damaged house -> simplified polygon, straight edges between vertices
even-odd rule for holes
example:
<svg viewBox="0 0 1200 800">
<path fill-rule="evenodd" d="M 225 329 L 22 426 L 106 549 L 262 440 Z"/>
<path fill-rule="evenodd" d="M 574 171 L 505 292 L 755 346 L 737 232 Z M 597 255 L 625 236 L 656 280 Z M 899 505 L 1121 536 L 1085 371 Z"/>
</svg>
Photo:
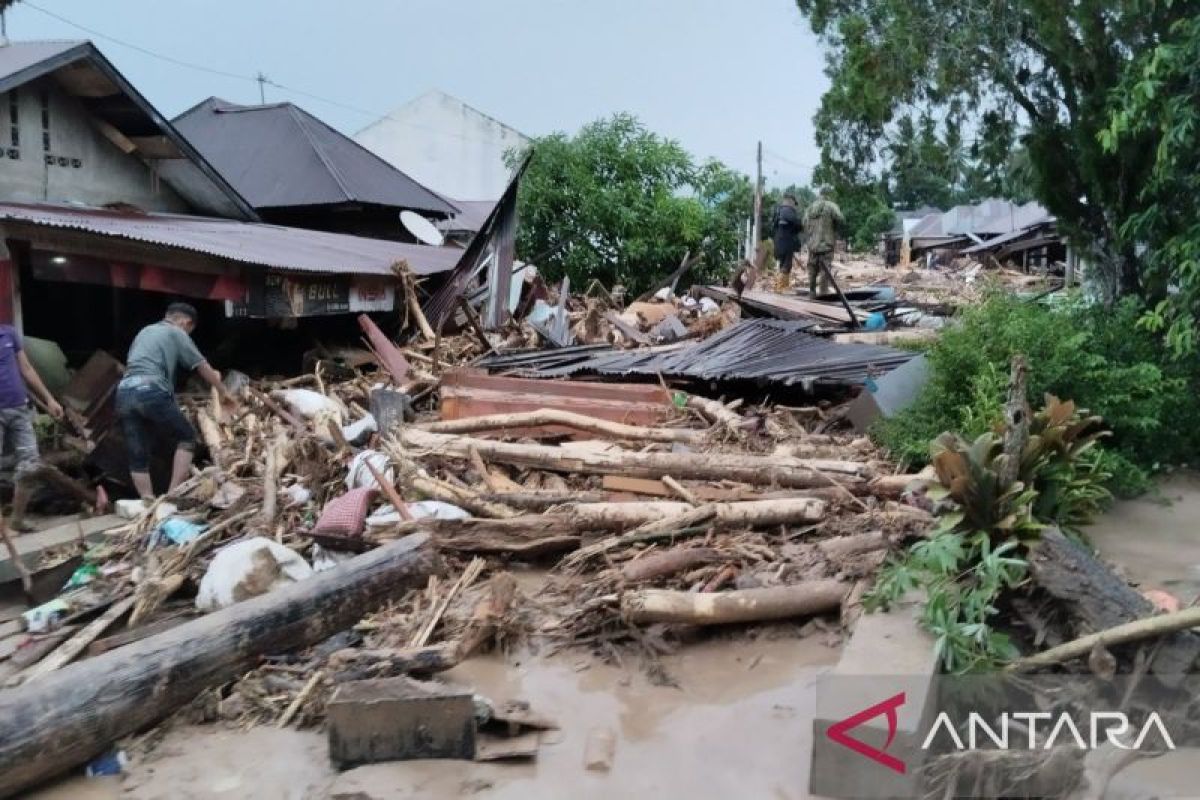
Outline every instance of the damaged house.
<svg viewBox="0 0 1200 800">
<path fill-rule="evenodd" d="M 962 255 L 990 265 L 1008 263 L 1022 269 L 1047 268 L 1067 259 L 1066 245 L 1058 234 L 1055 218 L 1037 202 L 1021 204 L 999 199 L 989 199 L 975 205 L 959 205 L 947 211 L 925 208 L 915 212 L 897 212 L 897 225 L 883 237 L 883 250 L 888 266 L 923 260 L 927 267 Z"/>
<path fill-rule="evenodd" d="M 0 46 L 0 100 L 8 123 L 0 167 L 0 233 L 5 243 L 0 265 L 0 319 L 14 322 L 25 334 L 51 338 L 69 354 L 84 356 L 96 347 L 121 353 L 140 326 L 158 317 L 167 299 L 183 296 L 197 304 L 206 323 L 197 331 L 202 348 L 230 340 L 230 326 L 240 319 L 296 319 L 395 309 L 396 281 L 391 267 L 402 260 L 417 277 L 449 273 L 463 254 L 463 250 L 333 233 L 349 208 L 358 208 L 356 228 L 370 227 L 373 214 L 365 200 L 378 200 L 399 239 L 399 207 L 447 217 L 456 209 L 395 170 L 383 170 L 376 187 L 361 176 L 383 162 L 327 128 L 323 148 L 305 150 L 278 146 L 323 126 L 292 107 L 264 111 L 270 117 L 290 120 L 269 147 L 294 155 L 298 164 L 278 186 L 273 200 L 258 191 L 263 181 L 236 175 L 238 183 L 254 188 L 251 201 L 133 87 L 93 44 L 86 42 L 24 42 Z M 299 222 L 304 199 L 321 201 L 326 218 L 308 217 L 306 229 L 262 224 L 266 220 Z M 238 145 L 254 149 L 253 137 L 239 134 Z M 68 315 L 77 323 L 64 329 L 58 321 Z M 315 160 L 325 171 L 301 169 Z"/>
</svg>

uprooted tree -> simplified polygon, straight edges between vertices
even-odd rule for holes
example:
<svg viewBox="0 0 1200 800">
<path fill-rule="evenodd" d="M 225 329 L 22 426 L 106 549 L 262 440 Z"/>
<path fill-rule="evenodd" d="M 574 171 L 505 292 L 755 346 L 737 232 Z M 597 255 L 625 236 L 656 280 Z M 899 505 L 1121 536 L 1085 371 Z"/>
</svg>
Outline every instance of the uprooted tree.
<svg viewBox="0 0 1200 800">
<path fill-rule="evenodd" d="M 1130 90 L 1128 75 L 1138 55 L 1187 34 L 1175 24 L 1188 17 L 1190 4 L 1176 0 L 1080 0 L 1071 4 L 1040 0 L 797 0 L 797 4 L 829 46 L 830 86 L 816 120 L 825 176 L 868 174 L 899 118 L 916 114 L 930 114 L 982 140 L 1000 126 L 1018 125 L 1029 162 L 1033 190 L 1088 258 L 1099 286 L 1110 299 L 1147 288 L 1138 255 L 1138 235 L 1147 231 L 1126 226 L 1158 199 L 1142 194 L 1154 171 L 1157 151 L 1172 134 L 1158 125 L 1124 127 L 1119 136 L 1102 137 L 1110 126 L 1114 105 Z M 1191 80 L 1157 80 L 1155 88 L 1195 100 L 1194 71 Z M 1146 67 L 1154 55 L 1139 57 L 1135 66 Z"/>
</svg>

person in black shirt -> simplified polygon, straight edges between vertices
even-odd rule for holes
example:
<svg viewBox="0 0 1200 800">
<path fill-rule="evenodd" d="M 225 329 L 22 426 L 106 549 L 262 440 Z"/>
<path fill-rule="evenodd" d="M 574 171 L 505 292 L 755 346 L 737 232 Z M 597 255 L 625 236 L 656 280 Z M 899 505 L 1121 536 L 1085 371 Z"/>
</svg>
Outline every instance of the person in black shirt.
<svg viewBox="0 0 1200 800">
<path fill-rule="evenodd" d="M 803 230 L 802 218 L 797 206 L 797 198 L 791 194 L 785 194 L 782 200 L 775 210 L 772 223 L 774 238 L 774 249 L 775 257 L 779 265 L 780 273 L 777 289 L 784 290 L 788 287 L 795 254 L 800 250 Z"/>
</svg>

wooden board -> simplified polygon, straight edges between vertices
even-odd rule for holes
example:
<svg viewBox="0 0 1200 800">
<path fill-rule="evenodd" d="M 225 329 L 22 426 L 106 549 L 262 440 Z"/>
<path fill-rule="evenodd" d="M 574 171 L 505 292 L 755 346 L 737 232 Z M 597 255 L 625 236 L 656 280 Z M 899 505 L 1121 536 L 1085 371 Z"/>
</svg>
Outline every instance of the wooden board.
<svg viewBox="0 0 1200 800">
<path fill-rule="evenodd" d="M 672 414 L 671 395 L 660 386 L 647 384 L 624 384 L 525 379 L 491 375 L 475 370 L 455 370 L 444 376 L 440 388 L 440 419 L 450 420 L 495 414 L 527 412 L 543 409 L 557 409 L 624 424 L 654 426 Z M 536 428 L 504 431 L 506 436 L 531 437 L 564 436 L 587 439 L 593 435 L 561 426 L 543 426 Z"/>
</svg>

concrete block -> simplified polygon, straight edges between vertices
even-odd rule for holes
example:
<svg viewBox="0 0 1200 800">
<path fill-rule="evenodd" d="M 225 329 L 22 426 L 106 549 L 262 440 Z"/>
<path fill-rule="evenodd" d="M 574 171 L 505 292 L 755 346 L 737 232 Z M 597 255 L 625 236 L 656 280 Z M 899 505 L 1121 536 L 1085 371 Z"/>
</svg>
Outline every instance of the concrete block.
<svg viewBox="0 0 1200 800">
<path fill-rule="evenodd" d="M 330 760 L 343 767 L 382 761 L 437 758 L 470 759 L 475 758 L 476 734 L 472 693 L 463 689 L 400 677 L 349 682 L 340 686 L 327 705 Z"/>
<path fill-rule="evenodd" d="M 818 681 L 816 714 L 813 723 L 813 750 L 810 771 L 810 791 L 815 795 L 846 798 L 914 797 L 922 758 L 922 735 L 932 717 L 930 711 L 935 699 L 939 661 L 934 648 L 934 638 L 918 625 L 919 602 L 913 597 L 887 611 L 861 615 L 836 667 Z M 874 760 L 830 737 L 830 727 L 873 708 L 878 709 L 873 716 L 846 730 L 845 734 L 904 764 L 902 771 Z M 895 716 L 895 727 L 891 730 L 889 712 Z"/>
</svg>

